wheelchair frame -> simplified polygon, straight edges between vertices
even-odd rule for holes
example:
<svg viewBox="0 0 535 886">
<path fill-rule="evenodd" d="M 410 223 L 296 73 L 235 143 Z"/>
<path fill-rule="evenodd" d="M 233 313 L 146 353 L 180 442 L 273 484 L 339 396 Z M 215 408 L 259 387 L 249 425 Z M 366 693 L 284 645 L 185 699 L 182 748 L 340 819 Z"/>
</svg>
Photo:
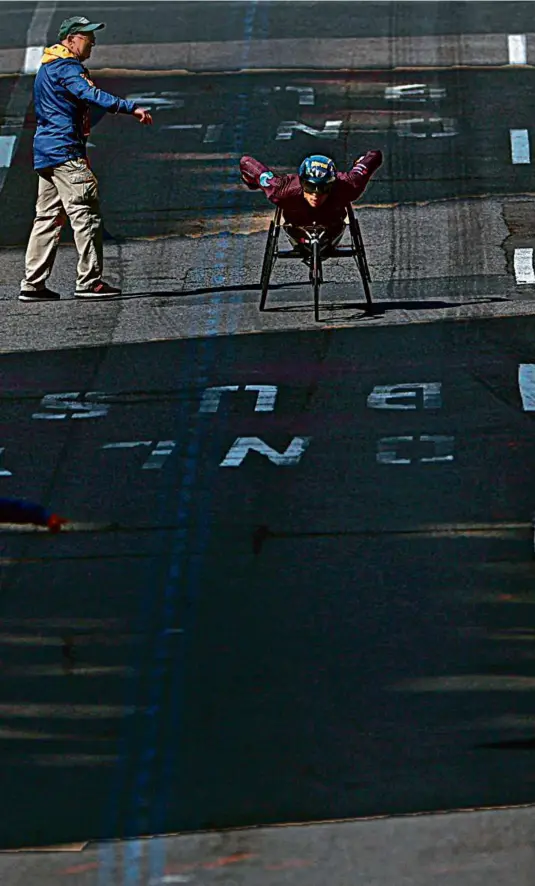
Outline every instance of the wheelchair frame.
<svg viewBox="0 0 535 886">
<path fill-rule="evenodd" d="M 275 215 L 270 224 L 262 268 L 260 286 L 261 290 L 260 311 L 264 311 L 267 299 L 271 275 L 277 259 L 309 258 L 309 278 L 314 294 L 314 320 L 319 321 L 319 310 L 320 288 L 323 281 L 323 261 L 329 258 L 342 257 L 353 257 L 359 270 L 366 300 L 365 310 L 367 314 L 373 314 L 373 305 L 370 288 L 371 278 L 359 224 L 351 204 L 347 205 L 346 209 L 351 240 L 351 246 L 341 247 L 335 246 L 322 255 L 321 241 L 326 229 L 316 225 L 298 228 L 305 231 L 309 238 L 304 249 L 294 248 L 287 250 L 279 250 L 278 242 L 281 228 L 291 228 L 296 226 L 282 224 L 282 207 L 276 207 Z"/>
</svg>

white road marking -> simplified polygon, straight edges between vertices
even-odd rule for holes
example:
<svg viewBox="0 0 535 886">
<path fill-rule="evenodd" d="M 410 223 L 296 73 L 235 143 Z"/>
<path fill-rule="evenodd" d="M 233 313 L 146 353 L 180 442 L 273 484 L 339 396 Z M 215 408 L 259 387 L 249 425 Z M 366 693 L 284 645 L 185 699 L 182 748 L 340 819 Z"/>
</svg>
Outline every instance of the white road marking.
<svg viewBox="0 0 535 886">
<path fill-rule="evenodd" d="M 199 409 L 199 413 L 217 413 L 221 400 L 222 394 L 226 392 L 236 392 L 240 389 L 238 385 L 225 385 L 205 389 Z M 276 385 L 245 385 L 245 391 L 254 391 L 258 393 L 255 409 L 256 412 L 266 412 L 273 411 L 275 405 L 278 389 Z"/>
<path fill-rule="evenodd" d="M 516 165 L 530 163 L 530 149 L 529 134 L 527 129 L 510 129 L 510 135 L 511 153 L 512 163 Z"/>
<path fill-rule="evenodd" d="M 10 122 L 0 127 L 0 192 L 2 191 L 7 175 L 8 170 L 16 149 L 24 123 L 26 113 L 32 97 L 33 85 L 33 79 L 31 75 L 37 70 L 37 53 L 46 42 L 50 23 L 54 15 L 56 7 L 55 0 L 51 2 L 38 2 L 28 29 L 26 40 L 27 47 L 22 70 L 11 93 L 10 99 L 5 110 L 5 119 Z"/>
<path fill-rule="evenodd" d="M 160 886 L 160 884 L 186 883 L 191 881 L 192 877 L 188 875 L 182 875 L 178 874 L 176 875 L 165 875 L 162 877 L 154 879 L 150 881 L 150 886 Z"/>
<path fill-rule="evenodd" d="M 288 140 L 292 139 L 295 131 L 301 132 L 316 137 L 330 139 L 337 139 L 340 133 L 343 121 L 341 120 L 327 120 L 324 125 L 323 129 L 319 130 L 304 124 L 297 121 L 283 121 L 279 124 L 275 138 L 277 140 Z"/>
<path fill-rule="evenodd" d="M 311 437 L 295 437 L 282 454 L 272 448 L 258 437 L 238 437 L 233 444 L 224 459 L 220 464 L 221 467 L 239 467 L 246 457 L 249 451 L 255 451 L 265 456 L 274 464 L 280 466 L 293 466 L 299 463 L 311 440 Z"/>
<path fill-rule="evenodd" d="M 520 285 L 525 284 L 531 284 L 535 283 L 535 275 L 533 265 L 533 248 L 518 248 L 514 250 L 514 268 L 516 283 Z"/>
<path fill-rule="evenodd" d="M 421 457 L 420 462 L 425 463 L 451 461 L 455 460 L 452 452 L 454 444 L 454 437 L 443 435 L 424 435 L 420 435 L 420 442 L 425 442 L 432 443 L 435 451 L 435 455 L 430 457 Z"/>
<path fill-rule="evenodd" d="M 421 394 L 421 403 L 424 409 L 441 409 L 441 382 L 423 383 L 407 382 L 409 383 L 381 386 L 375 386 L 373 390 L 368 397 L 367 404 L 368 408 L 383 409 L 408 409 L 416 410 L 420 405 L 417 398 Z"/>
<path fill-rule="evenodd" d="M 315 93 L 313 87 L 299 86 L 285 86 L 285 92 L 296 92 L 299 97 L 299 104 L 303 106 L 313 106 L 315 103 Z M 275 91 L 281 88 L 279 87 L 275 87 Z"/>
<path fill-rule="evenodd" d="M 5 469 L 0 469 L 0 477 L 12 476 L 11 472 Z M 5 450 L 5 448 L 4 447 L 0 447 L 0 457 Z"/>
<path fill-rule="evenodd" d="M 105 450 L 112 449 L 129 449 L 138 447 L 143 446 L 150 446 L 153 441 L 147 440 L 149 441 L 131 441 L 114 443 L 104 444 L 101 448 Z"/>
<path fill-rule="evenodd" d="M 14 135 L 0 135 L 0 168 L 6 168 L 10 166 L 14 151 L 17 141 L 17 137 Z"/>
<path fill-rule="evenodd" d="M 4 718 L 8 717 L 15 718 L 38 718 L 71 719 L 122 718 L 126 716 L 131 716 L 137 712 L 142 712 L 146 709 L 141 706 L 116 705 L 104 704 L 73 704 L 72 702 L 62 703 L 55 702 L 47 703 L 12 702 L 0 704 L 0 716 Z"/>
<path fill-rule="evenodd" d="M 446 88 L 438 88 L 431 87 L 426 84 L 415 83 L 413 84 L 403 84 L 392 86 L 388 86 L 384 88 L 384 98 L 387 100 L 416 102 L 425 102 L 429 100 L 437 100 L 446 97 Z"/>
<path fill-rule="evenodd" d="M 423 117 L 417 118 L 393 120 L 396 132 L 399 137 L 428 138 L 438 138 L 453 137 L 458 134 L 456 118 L 444 118 L 436 116 L 427 118 Z"/>
<path fill-rule="evenodd" d="M 174 875 L 165 875 L 161 877 L 153 879 L 149 881 L 149 886 L 160 886 L 160 884 L 164 884 L 183 883 L 191 882 L 192 877 L 188 875 L 183 875 L 178 874 Z"/>
<path fill-rule="evenodd" d="M 413 436 L 394 436 L 381 438 L 378 442 L 376 457 L 377 463 L 382 464 L 411 464 L 411 458 L 399 458 L 397 450 L 399 445 L 405 443 L 412 443 L 414 439 Z"/>
<path fill-rule="evenodd" d="M 170 130 L 181 130 L 202 129 L 205 124 L 176 124 L 174 125 L 166 125 L 161 127 L 161 131 Z"/>
<path fill-rule="evenodd" d="M 110 531 L 118 529 L 116 524 L 106 523 L 90 523 L 72 522 L 70 521 L 61 527 L 61 535 L 67 532 L 83 532 Z M 1 532 L 34 533 L 49 533 L 48 527 L 38 526 L 33 524 L 1 523 Z"/>
<path fill-rule="evenodd" d="M 142 469 L 151 469 L 156 470 L 161 469 L 167 458 L 173 451 L 176 445 L 176 442 L 172 440 L 166 441 L 159 441 L 156 446 L 142 466 Z"/>
<path fill-rule="evenodd" d="M 173 451 L 176 445 L 176 441 L 170 440 L 158 441 L 156 445 L 142 466 L 142 469 L 149 469 L 156 470 L 161 469 L 166 460 Z M 101 450 L 122 450 L 154 445 L 154 441 L 126 441 L 101 445 Z"/>
<path fill-rule="evenodd" d="M 454 460 L 453 450 L 455 441 L 453 437 L 441 435 L 428 435 L 424 434 L 416 438 L 412 436 L 399 436 L 385 437 L 378 440 L 376 458 L 378 464 L 404 464 L 445 462 Z M 407 444 L 413 443 L 432 443 L 434 448 L 434 455 L 425 457 L 411 458 L 398 456 L 398 447 L 404 444 L 407 450 Z"/>
<path fill-rule="evenodd" d="M 527 46 L 526 35 L 520 34 L 516 34 L 514 35 L 508 35 L 508 54 L 509 64 L 514 65 L 527 65 Z"/>
<path fill-rule="evenodd" d="M 45 46 L 27 46 L 22 71 L 23 74 L 35 74 L 39 68 L 44 51 Z"/>
<path fill-rule="evenodd" d="M 107 396 L 101 392 L 89 392 L 85 394 L 83 400 L 78 400 L 82 392 L 66 392 L 45 395 L 41 401 L 40 405 L 42 409 L 51 410 L 50 412 L 37 412 L 32 414 L 32 419 L 53 420 L 63 420 L 69 417 L 76 419 L 86 419 L 106 416 L 109 411 L 109 405 L 100 405 L 94 401 Z"/>
<path fill-rule="evenodd" d="M 239 385 L 226 385 L 224 386 L 217 386 L 208 388 L 204 391 L 201 403 L 199 409 L 199 413 L 216 413 L 218 410 L 222 394 L 229 391 L 234 392 L 239 390 Z"/>
<path fill-rule="evenodd" d="M 165 92 L 161 93 L 147 92 L 149 93 L 132 94 L 128 94 L 126 99 L 134 101 L 144 107 L 157 110 L 161 108 L 165 110 L 175 108 L 183 108 L 185 105 L 185 100 L 181 98 L 181 94 L 176 92 Z"/>
<path fill-rule="evenodd" d="M 209 124 L 206 129 L 206 133 L 203 140 L 203 143 L 210 144 L 217 142 L 221 137 L 223 129 L 223 124 Z"/>
<path fill-rule="evenodd" d="M 535 364 L 520 364 L 518 371 L 518 382 L 524 411 L 535 411 Z"/>
<path fill-rule="evenodd" d="M 247 385 L 245 388 L 246 391 L 258 391 L 257 401 L 255 407 L 255 412 L 269 412 L 274 410 L 278 390 L 277 386 L 271 385 Z"/>
</svg>

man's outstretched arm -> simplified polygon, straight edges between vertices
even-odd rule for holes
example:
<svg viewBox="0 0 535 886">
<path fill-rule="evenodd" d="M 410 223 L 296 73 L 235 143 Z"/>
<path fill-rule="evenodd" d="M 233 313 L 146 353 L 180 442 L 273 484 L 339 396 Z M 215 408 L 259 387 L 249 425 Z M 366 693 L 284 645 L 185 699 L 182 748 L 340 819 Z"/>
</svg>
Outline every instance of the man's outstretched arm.
<svg viewBox="0 0 535 886">
<path fill-rule="evenodd" d="M 60 83 L 76 98 L 89 102 L 105 111 L 113 113 L 133 114 L 137 106 L 134 101 L 126 100 L 97 88 L 89 80 L 84 68 L 78 64 L 72 63 L 66 66 L 59 79 Z"/>
</svg>

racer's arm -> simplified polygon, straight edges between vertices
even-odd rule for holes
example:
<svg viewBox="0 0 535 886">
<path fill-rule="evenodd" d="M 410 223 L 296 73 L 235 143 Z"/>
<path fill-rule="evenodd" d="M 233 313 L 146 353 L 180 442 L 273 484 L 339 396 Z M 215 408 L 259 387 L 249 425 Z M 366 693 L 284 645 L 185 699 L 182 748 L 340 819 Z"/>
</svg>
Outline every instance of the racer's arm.
<svg viewBox="0 0 535 886">
<path fill-rule="evenodd" d="M 356 200 L 364 191 L 371 177 L 382 164 L 382 152 L 379 150 L 371 150 L 354 161 L 353 168 L 347 173 L 343 173 L 339 174 L 339 178 L 344 181 L 350 191 L 350 201 Z"/>
<path fill-rule="evenodd" d="M 284 187 L 287 176 L 279 176 L 262 163 L 251 156 L 245 155 L 240 159 L 240 171 L 242 180 L 250 190 L 254 190 L 259 189 L 263 190 L 269 200 L 274 203 L 278 202 L 280 198 L 284 196 Z"/>
<path fill-rule="evenodd" d="M 97 88 L 88 82 L 86 71 L 81 64 L 69 63 L 59 78 L 60 83 L 74 96 L 79 99 L 93 104 L 105 111 L 117 114 L 133 114 L 137 106 L 134 101 L 126 100 Z"/>
</svg>

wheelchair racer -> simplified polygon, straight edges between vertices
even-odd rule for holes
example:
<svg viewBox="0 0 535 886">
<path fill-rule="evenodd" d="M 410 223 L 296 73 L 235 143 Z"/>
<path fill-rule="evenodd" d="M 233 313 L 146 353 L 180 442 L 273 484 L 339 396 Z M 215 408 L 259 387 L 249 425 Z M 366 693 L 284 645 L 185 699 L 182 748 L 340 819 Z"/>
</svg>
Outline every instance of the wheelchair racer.
<svg viewBox="0 0 535 886">
<path fill-rule="evenodd" d="M 371 150 L 354 161 L 352 169 L 348 172 L 338 172 L 333 160 L 323 155 L 309 155 L 302 161 L 297 174 L 278 175 L 259 161 L 250 156 L 243 156 L 240 161 L 240 171 L 242 180 L 250 190 L 262 189 L 271 203 L 281 207 L 287 234 L 294 245 L 304 245 L 308 239 L 302 228 L 316 224 L 326 228 L 323 250 L 336 246 L 343 234 L 347 205 L 361 196 L 372 176 L 382 163 L 382 154 L 380 150 Z"/>
</svg>

